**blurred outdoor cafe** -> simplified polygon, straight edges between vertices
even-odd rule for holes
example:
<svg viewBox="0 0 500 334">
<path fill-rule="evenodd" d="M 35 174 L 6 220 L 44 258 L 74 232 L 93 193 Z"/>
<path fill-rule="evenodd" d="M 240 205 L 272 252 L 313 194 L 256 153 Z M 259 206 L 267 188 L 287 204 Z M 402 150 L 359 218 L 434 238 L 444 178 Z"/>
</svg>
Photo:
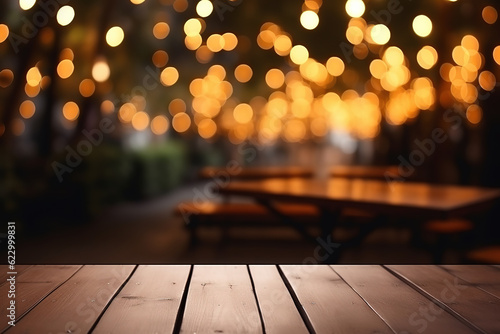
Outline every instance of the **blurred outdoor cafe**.
<svg viewBox="0 0 500 334">
<path fill-rule="evenodd" d="M 349 0 L 345 1 L 143 0 L 117 1 L 7 0 L 0 15 L 0 222 L 15 222 L 18 263 L 394 263 L 500 263 L 500 91 L 500 36 L 499 3 L 491 0 Z M 6 229 L 1 228 L 2 242 L 7 238 Z"/>
</svg>

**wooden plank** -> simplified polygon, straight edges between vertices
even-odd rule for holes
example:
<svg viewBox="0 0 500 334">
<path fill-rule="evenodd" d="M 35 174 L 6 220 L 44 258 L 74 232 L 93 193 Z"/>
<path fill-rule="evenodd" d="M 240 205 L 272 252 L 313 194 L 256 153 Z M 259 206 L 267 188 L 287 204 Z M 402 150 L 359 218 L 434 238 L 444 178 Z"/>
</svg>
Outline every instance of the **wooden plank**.
<svg viewBox="0 0 500 334">
<path fill-rule="evenodd" d="M 438 306 L 408 285 L 380 266 L 341 266 L 337 265 L 332 267 L 370 306 L 396 333 L 450 333 L 476 333 L 472 329 Z"/>
<path fill-rule="evenodd" d="M 387 267 L 394 272 L 412 284 L 421 292 L 426 294 L 447 307 L 458 316 L 484 332 L 489 333 L 500 333 L 500 322 L 497 317 L 500 313 L 500 300 L 480 289 L 468 282 L 454 276 L 438 266 L 428 266 L 392 265 Z"/>
<path fill-rule="evenodd" d="M 7 265 L 3 265 L 1 266 L 0 267 L 0 286 L 6 284 L 6 279 L 11 275 L 9 275 L 6 273 L 11 271 Z M 33 266 L 31 265 L 16 265 L 15 268 L 14 272 L 18 273 L 16 275 L 18 276 L 31 267 Z"/>
<path fill-rule="evenodd" d="M 189 265 L 173 266 L 140 266 L 110 305 L 92 333 L 173 333 L 175 323 L 190 270 Z"/>
<path fill-rule="evenodd" d="M 476 265 L 444 265 L 442 267 L 453 275 L 458 277 L 493 295 L 498 298 L 500 298 L 500 270 L 497 269 L 490 266 Z"/>
<path fill-rule="evenodd" d="M 63 266 L 50 265 L 46 266 L 30 266 L 16 275 L 15 284 L 15 298 L 12 299 L 15 301 L 15 315 L 16 321 L 19 321 L 29 310 L 73 275 L 82 266 Z M 6 298 L 11 285 L 7 284 L 0 287 L 0 296 L 4 296 L 0 301 L 0 308 L 2 310 L 2 322 L 0 325 L 0 329 L 8 328 L 10 319 L 6 317 L 8 313 L 7 310 L 11 299 Z"/>
<path fill-rule="evenodd" d="M 85 333 L 90 330 L 106 306 L 133 271 L 134 266 L 108 265 L 110 266 L 93 265 L 84 267 L 62 285 L 43 300 L 32 310 L 22 318 L 17 325 L 6 332 L 8 333 Z"/>
<path fill-rule="evenodd" d="M 355 293 L 330 267 L 321 265 L 301 266 L 285 265 L 280 267 L 294 292 L 312 326 L 316 333 L 394 333 L 385 322 Z"/>
<path fill-rule="evenodd" d="M 249 267 L 258 301 L 259 307 L 261 311 L 266 334 L 282 334 L 293 333 L 297 334 L 304 333 L 309 333 L 304 322 L 301 317 L 288 290 L 283 281 L 276 267 L 267 265 L 253 265 Z"/>
<path fill-rule="evenodd" d="M 194 266 L 187 299 L 181 329 L 181 333 L 262 333 L 262 325 L 249 274 L 246 266 L 242 265 L 212 266 L 201 265 Z"/>
</svg>

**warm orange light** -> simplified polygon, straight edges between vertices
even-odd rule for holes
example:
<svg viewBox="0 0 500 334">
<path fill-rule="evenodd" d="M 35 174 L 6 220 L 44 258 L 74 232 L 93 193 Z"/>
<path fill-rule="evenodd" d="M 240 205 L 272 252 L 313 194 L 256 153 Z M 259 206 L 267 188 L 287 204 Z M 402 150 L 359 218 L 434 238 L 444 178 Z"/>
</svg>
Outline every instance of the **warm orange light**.
<svg viewBox="0 0 500 334">
<path fill-rule="evenodd" d="M 79 86 L 79 90 L 80 94 L 84 97 L 89 97 L 93 95 L 95 91 L 95 84 L 93 80 L 89 79 L 83 79 Z"/>
<path fill-rule="evenodd" d="M 252 78 L 253 72 L 250 66 L 245 64 L 242 64 L 237 66 L 234 72 L 234 73 L 236 80 L 242 83 L 246 83 L 247 82 Z"/>
<path fill-rule="evenodd" d="M 156 135 L 162 135 L 166 133 L 169 127 L 169 123 L 168 119 L 164 116 L 163 115 L 159 115 L 155 117 L 154 117 L 152 121 L 151 122 L 151 131 Z"/>
<path fill-rule="evenodd" d="M 138 111 L 140 112 L 135 113 L 131 121 L 132 127 L 137 131 L 142 131 L 146 129 L 149 125 L 150 120 L 149 116 L 146 112 L 142 111 Z"/>
<path fill-rule="evenodd" d="M 493 24 L 497 21 L 498 17 L 498 13 L 496 9 L 494 7 L 490 6 L 485 6 L 482 12 L 482 16 L 484 21 L 489 24 Z"/>
<path fill-rule="evenodd" d="M 23 102 L 22 102 L 19 108 L 20 115 L 24 118 L 27 119 L 31 118 L 35 113 L 36 109 L 35 104 L 31 101 L 27 100 Z"/>
<path fill-rule="evenodd" d="M 155 66 L 159 68 L 162 67 L 163 67 L 168 63 L 169 57 L 167 52 L 163 50 L 158 50 L 153 54 L 152 59 L 152 61 Z"/>
<path fill-rule="evenodd" d="M 166 86 L 171 86 L 175 84 L 179 78 L 179 74 L 176 68 L 172 67 L 167 67 L 161 72 L 160 79 L 162 84 Z"/>
<path fill-rule="evenodd" d="M 191 120 L 189 116 L 185 113 L 178 113 L 173 117 L 172 122 L 172 126 L 176 132 L 182 133 L 186 131 L 190 128 L 191 124 Z"/>
<path fill-rule="evenodd" d="M 266 74 L 265 79 L 266 83 L 269 87 L 273 89 L 277 89 L 281 87 L 284 83 L 285 79 L 284 75 L 282 71 L 278 69 L 270 69 Z"/>
<path fill-rule="evenodd" d="M 168 36 L 170 32 L 170 28 L 168 24 L 165 22 L 158 22 L 153 28 L 153 35 L 158 39 L 164 39 Z"/>
<path fill-rule="evenodd" d="M 74 102 L 70 101 L 71 102 L 67 102 L 63 107 L 63 115 L 67 120 L 72 121 L 76 120 L 79 116 L 79 109 L 78 105 Z"/>
<path fill-rule="evenodd" d="M 4 24 L 0 24 L 0 43 L 2 43 L 8 38 L 9 34 L 9 30 L 8 26 Z"/>
</svg>

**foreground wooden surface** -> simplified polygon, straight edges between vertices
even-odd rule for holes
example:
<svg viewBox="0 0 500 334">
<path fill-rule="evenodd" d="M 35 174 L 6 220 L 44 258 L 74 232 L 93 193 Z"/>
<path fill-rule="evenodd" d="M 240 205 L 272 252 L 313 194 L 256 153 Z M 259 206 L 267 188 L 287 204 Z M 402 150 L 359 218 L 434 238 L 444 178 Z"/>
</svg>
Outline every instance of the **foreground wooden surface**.
<svg viewBox="0 0 500 334">
<path fill-rule="evenodd" d="M 2 266 L 1 285 L 2 332 L 15 333 L 269 333 L 500 333 L 500 266 L 339 266 L 313 265 L 309 266 L 289 265 L 278 266 L 244 265 L 211 266 L 203 265 L 160 266 L 154 265 L 127 266 L 113 265 L 72 265 L 68 266 L 16 266 L 16 322 L 14 328 L 7 325 L 6 314 L 8 302 L 7 266 Z"/>
</svg>

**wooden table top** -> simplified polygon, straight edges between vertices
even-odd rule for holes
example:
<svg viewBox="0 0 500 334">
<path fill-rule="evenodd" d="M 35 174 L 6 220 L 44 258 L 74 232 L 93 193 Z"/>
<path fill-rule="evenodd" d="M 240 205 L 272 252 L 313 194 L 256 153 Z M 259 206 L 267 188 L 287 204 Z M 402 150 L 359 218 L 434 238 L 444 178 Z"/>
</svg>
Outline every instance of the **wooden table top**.
<svg viewBox="0 0 500 334">
<path fill-rule="evenodd" d="M 492 205 L 494 201 L 500 198 L 500 189 L 493 189 L 444 185 L 434 185 L 422 183 L 396 182 L 391 182 L 372 180 L 337 178 L 320 180 L 301 178 L 276 178 L 271 179 L 248 181 L 234 181 L 225 187 L 220 188 L 219 192 L 226 195 L 237 195 L 266 200 L 274 200 L 315 204 L 319 206 L 340 207 L 349 206 L 391 214 L 402 213 L 406 215 L 415 213 L 420 214 L 447 215 L 468 213 L 483 210 L 485 206 Z"/>
<path fill-rule="evenodd" d="M 201 178 L 206 179 L 214 178 L 220 173 L 225 173 L 234 178 L 241 179 L 254 179 L 277 178 L 284 178 L 299 177 L 310 178 L 315 176 L 316 172 L 315 168 L 302 166 L 268 166 L 266 167 L 243 167 L 235 168 L 213 167 L 206 167 L 201 170 L 199 174 Z M 328 171 L 328 175 L 333 177 L 358 178 L 385 179 L 386 174 L 393 178 L 399 175 L 398 166 L 350 166 L 340 165 L 331 167 Z"/>
<path fill-rule="evenodd" d="M 202 265 L 139 265 L 75 265 L 51 266 L 17 266 L 15 308 L 16 321 L 13 327 L 7 325 L 8 290 L 6 265 L 2 267 L 1 308 L 3 313 L 1 330 L 11 333 L 225 333 L 417 333 L 500 333 L 500 266 L 414 266 L 410 265 L 390 266 L 262 265 L 228 265 L 224 266 Z"/>
</svg>

